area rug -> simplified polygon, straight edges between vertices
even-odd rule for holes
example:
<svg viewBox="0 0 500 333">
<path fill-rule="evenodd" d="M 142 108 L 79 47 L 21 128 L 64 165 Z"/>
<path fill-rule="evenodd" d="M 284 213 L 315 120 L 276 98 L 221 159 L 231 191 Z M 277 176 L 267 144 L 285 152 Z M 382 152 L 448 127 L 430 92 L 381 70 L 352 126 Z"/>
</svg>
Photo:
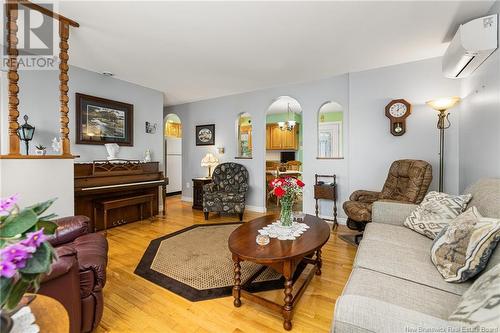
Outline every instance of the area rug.
<svg viewBox="0 0 500 333">
<path fill-rule="evenodd" d="M 227 296 L 231 295 L 234 274 L 232 257 L 228 247 L 228 241 L 230 234 L 242 223 L 211 224 L 205 224 L 195 225 L 151 241 L 135 271 L 136 274 L 191 301 L 198 301 Z M 241 262 L 241 279 L 245 289 L 254 292 L 283 288 L 284 278 L 271 268 L 249 262 Z M 295 278 L 299 276 L 304 267 L 300 266 L 296 271 Z"/>
</svg>

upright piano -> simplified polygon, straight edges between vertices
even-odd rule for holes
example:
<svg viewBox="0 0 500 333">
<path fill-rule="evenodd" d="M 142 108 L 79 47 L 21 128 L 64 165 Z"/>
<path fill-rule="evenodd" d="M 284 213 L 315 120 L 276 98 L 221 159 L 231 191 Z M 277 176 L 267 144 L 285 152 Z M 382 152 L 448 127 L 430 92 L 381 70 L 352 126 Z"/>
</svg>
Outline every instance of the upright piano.
<svg viewBox="0 0 500 333">
<path fill-rule="evenodd" d="M 74 170 L 75 210 L 76 215 L 84 215 L 90 217 L 93 222 L 92 228 L 96 231 L 104 229 L 103 216 L 97 208 L 98 204 L 106 200 L 124 199 L 148 194 L 153 195 L 153 215 L 157 215 L 159 211 L 159 202 L 160 196 L 163 203 L 163 214 L 165 214 L 165 196 L 168 180 L 159 169 L 159 162 L 143 162 L 136 160 L 115 160 L 111 161 L 100 160 L 89 163 L 75 163 Z M 141 220 L 141 207 L 133 206 L 128 206 L 113 210 L 108 213 L 108 228 L 118 225 Z"/>
</svg>

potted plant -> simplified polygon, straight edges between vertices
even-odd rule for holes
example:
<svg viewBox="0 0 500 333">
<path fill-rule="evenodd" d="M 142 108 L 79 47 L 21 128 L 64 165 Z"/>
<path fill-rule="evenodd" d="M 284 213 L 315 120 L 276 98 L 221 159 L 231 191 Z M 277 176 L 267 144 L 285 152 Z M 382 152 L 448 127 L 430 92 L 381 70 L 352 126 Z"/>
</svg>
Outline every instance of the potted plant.
<svg viewBox="0 0 500 333">
<path fill-rule="evenodd" d="M 35 147 L 36 148 L 35 153 L 37 155 L 42 155 L 40 156 L 46 155 L 46 147 L 40 144 Z"/>
<path fill-rule="evenodd" d="M 42 275 L 49 272 L 52 263 L 56 256 L 53 248 L 47 240 L 47 234 L 53 234 L 58 226 L 52 220 L 56 214 L 42 215 L 52 204 L 54 199 L 21 209 L 16 205 L 18 194 L 4 199 L 0 198 L 0 299 L 2 326 L 2 332 L 8 332 L 7 325 L 12 322 L 8 316 L 8 311 L 14 309 L 19 303 L 26 292 L 36 292 L 39 288 Z"/>
<path fill-rule="evenodd" d="M 293 205 L 297 198 L 299 194 L 301 194 L 305 184 L 301 180 L 294 177 L 286 176 L 284 177 L 276 178 L 269 183 L 272 188 L 272 193 L 276 196 L 280 203 L 281 207 L 280 217 L 280 221 L 282 226 L 291 226 L 293 221 L 292 220 L 292 211 Z"/>
</svg>

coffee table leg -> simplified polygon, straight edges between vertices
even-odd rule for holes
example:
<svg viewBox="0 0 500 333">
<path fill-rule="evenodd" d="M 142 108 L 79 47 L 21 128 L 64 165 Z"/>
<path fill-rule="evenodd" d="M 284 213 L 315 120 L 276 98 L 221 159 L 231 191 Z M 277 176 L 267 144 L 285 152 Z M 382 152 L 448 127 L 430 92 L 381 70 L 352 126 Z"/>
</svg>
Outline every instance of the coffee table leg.
<svg viewBox="0 0 500 333">
<path fill-rule="evenodd" d="M 292 277 L 287 277 L 284 286 L 284 294 L 285 294 L 283 311 L 284 321 L 283 326 L 285 330 L 291 330 L 292 328 L 292 324 L 291 322 L 293 306 L 292 303 L 293 298 L 292 294 L 293 288 L 293 284 Z"/>
<path fill-rule="evenodd" d="M 316 275 L 321 275 L 322 262 L 321 253 L 321 249 L 318 249 L 316 252 Z"/>
<path fill-rule="evenodd" d="M 234 282 L 233 293 L 234 301 L 233 303 L 235 307 L 240 307 L 241 305 L 240 295 L 241 287 L 241 269 L 239 257 L 233 256 L 234 266 Z"/>
</svg>

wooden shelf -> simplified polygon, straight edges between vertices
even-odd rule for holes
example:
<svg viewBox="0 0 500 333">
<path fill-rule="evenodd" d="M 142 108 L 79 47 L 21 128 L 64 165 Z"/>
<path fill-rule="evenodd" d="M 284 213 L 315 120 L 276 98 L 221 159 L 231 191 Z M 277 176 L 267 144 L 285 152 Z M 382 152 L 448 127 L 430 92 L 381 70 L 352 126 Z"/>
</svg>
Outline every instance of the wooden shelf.
<svg viewBox="0 0 500 333">
<path fill-rule="evenodd" d="M 64 156 L 66 155 L 42 155 L 44 156 L 38 155 L 0 155 L 0 159 L 73 159 L 78 158 L 78 156 L 72 155 Z"/>
</svg>

